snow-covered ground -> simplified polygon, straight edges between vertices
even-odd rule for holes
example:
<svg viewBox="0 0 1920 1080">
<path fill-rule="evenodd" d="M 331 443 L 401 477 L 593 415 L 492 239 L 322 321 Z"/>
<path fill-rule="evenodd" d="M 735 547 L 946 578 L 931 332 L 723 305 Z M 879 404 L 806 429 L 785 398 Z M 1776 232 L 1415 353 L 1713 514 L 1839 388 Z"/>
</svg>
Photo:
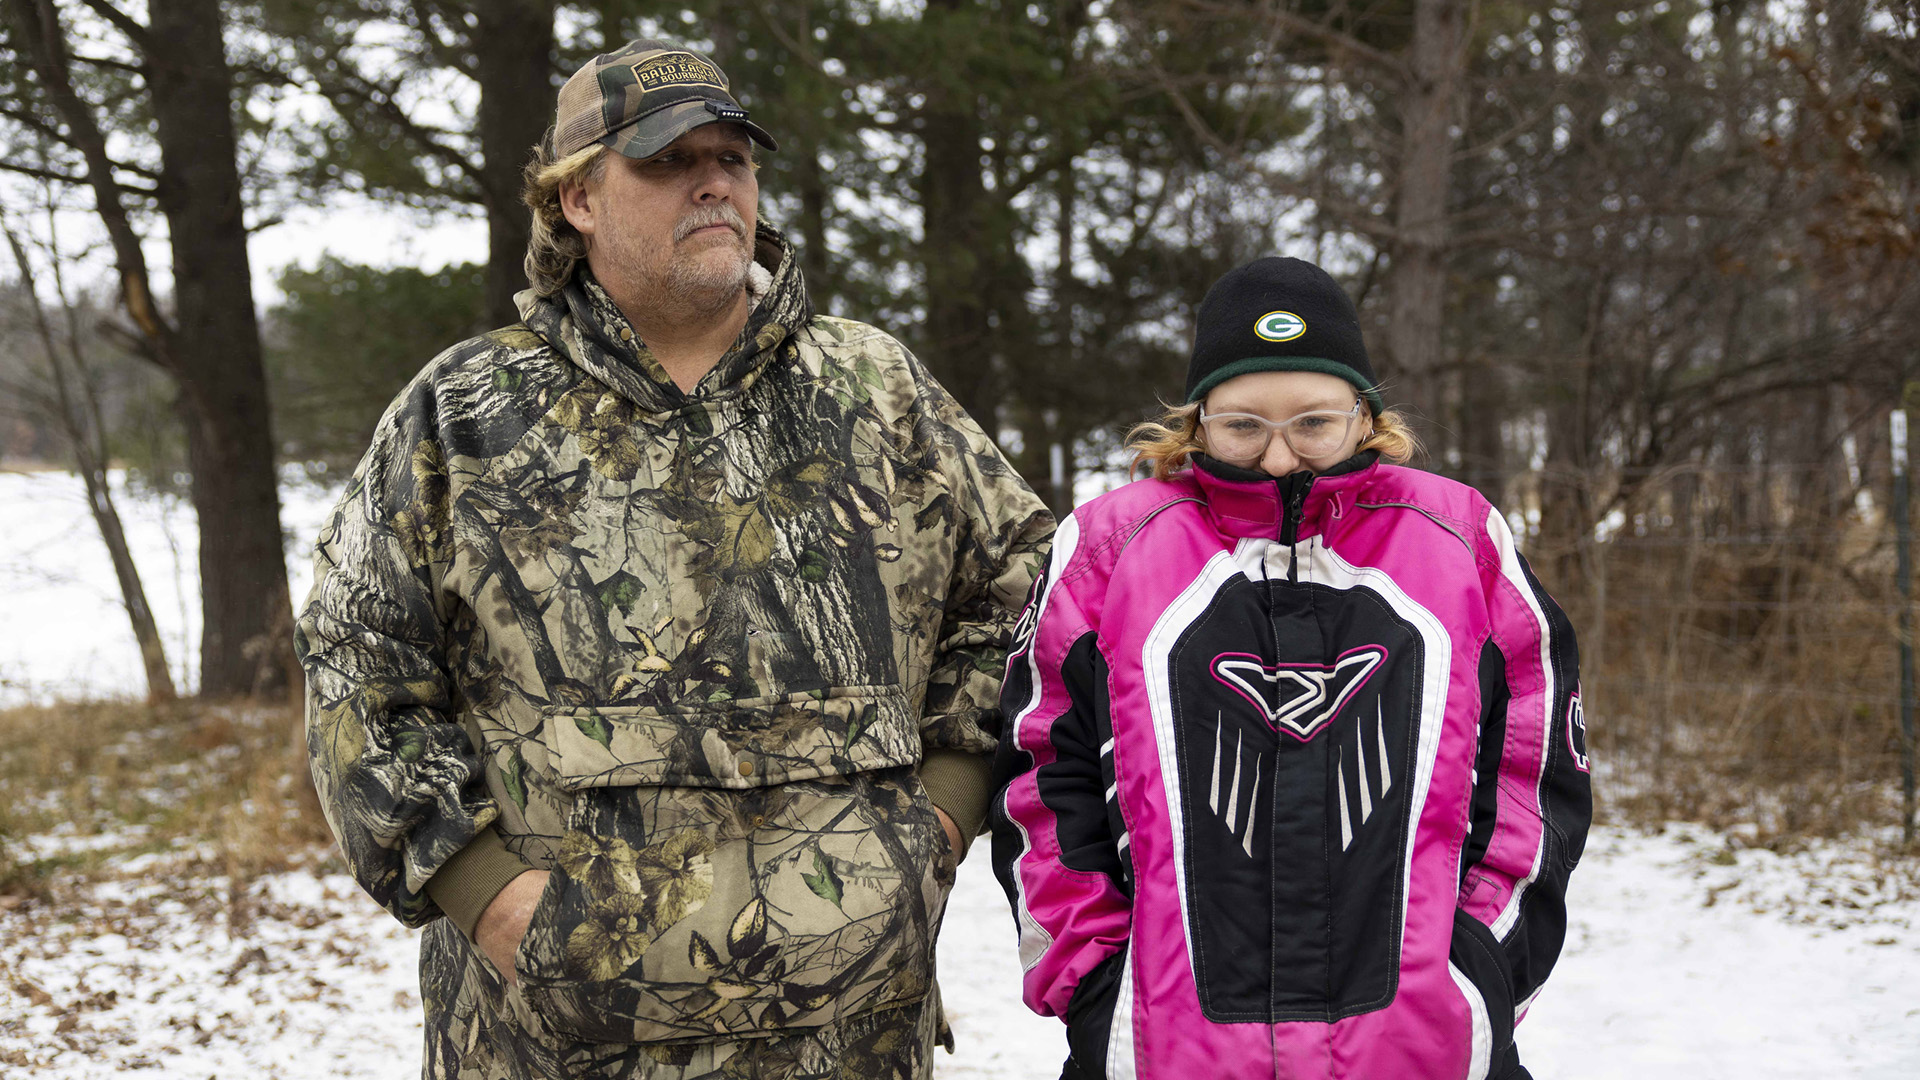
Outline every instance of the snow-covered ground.
<svg viewBox="0 0 1920 1080">
<path fill-rule="evenodd" d="M 1541 1080 L 1704 1080 L 1909 1079 L 1920 1075 L 1920 902 L 1908 880 L 1905 900 L 1862 849 L 1832 844 L 1787 859 L 1762 850 L 1733 853 L 1711 834 L 1677 827 L 1658 837 L 1600 829 L 1575 880 L 1568 951 L 1519 1034 L 1523 1057 Z M 295 872 L 257 882 L 236 918 L 221 882 L 187 893 L 166 881 L 101 886 L 67 911 L 0 912 L 0 1074 L 93 1080 L 148 1070 L 162 1077 L 399 1078 L 417 1073 L 420 1035 L 415 938 L 367 901 L 347 878 Z M 941 939 L 939 969 L 958 1054 L 936 1059 L 938 1077 L 1052 1080 L 1065 1050 L 1057 1021 L 1034 1017 L 1021 1006 L 1011 918 L 980 851 L 962 870 Z"/>
<path fill-rule="evenodd" d="M 1868 842 L 1817 845 L 1791 856 L 1733 848 L 1718 834 L 1678 825 L 1657 836 L 1600 828 L 1573 883 L 1567 951 L 1519 1035 L 1523 1058 L 1540 1080 L 1844 1077 L 1901 1080 L 1920 1076 L 1920 886 L 1913 862 L 1882 861 Z M 123 1076 L 403 1077 L 417 1074 L 419 1030 L 414 937 L 377 910 L 345 878 L 293 872 L 265 879 L 237 899 L 217 880 L 191 887 L 135 861 L 125 879 L 80 890 L 62 906 L 0 910 L 0 1077 L 99 1078 Z M 140 670 L 104 555 L 71 476 L 0 474 L 0 705 L 68 694 L 137 694 Z M 963 869 L 940 946 L 941 983 L 960 1052 L 935 1064 L 940 1077 L 1054 1078 L 1064 1047 L 1057 1022 L 1030 1016 L 1021 1005 L 1011 921 L 980 849 Z M 190 658 L 193 534 L 189 509 L 138 499 L 122 506 L 177 665 Z M 304 595 L 307 549 L 330 500 L 326 493 L 296 488 L 287 499 L 294 596 Z"/>
<path fill-rule="evenodd" d="M 82 482 L 68 472 L 0 472 L 0 707 L 88 696 L 143 696 L 142 667 L 103 541 L 88 513 Z M 119 512 L 178 687 L 188 693 L 197 683 L 199 620 L 197 531 L 192 507 L 184 498 L 132 497 L 126 491 L 124 474 L 115 470 L 112 479 Z M 282 490 L 282 529 L 287 542 L 289 578 L 296 604 L 311 585 L 311 548 L 336 493 L 290 477 Z"/>
</svg>

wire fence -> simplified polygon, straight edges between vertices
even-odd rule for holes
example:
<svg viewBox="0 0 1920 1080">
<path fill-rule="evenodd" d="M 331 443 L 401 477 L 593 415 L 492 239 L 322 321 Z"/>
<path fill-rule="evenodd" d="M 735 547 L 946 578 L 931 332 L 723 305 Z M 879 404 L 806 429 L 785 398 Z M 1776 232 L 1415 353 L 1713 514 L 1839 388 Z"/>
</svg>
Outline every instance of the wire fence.
<svg viewBox="0 0 1920 1080">
<path fill-rule="evenodd" d="M 1700 819 L 1769 844 L 1804 836 L 1880 830 L 1897 839 L 1906 811 L 1900 796 L 1904 755 L 1900 722 L 1900 616 L 1906 606 L 1896 585 L 1896 526 L 1886 488 L 1839 461 L 1787 465 L 1711 467 L 1586 478 L 1525 474 L 1506 488 L 1526 532 L 1527 553 L 1580 632 L 1584 700 L 1599 773 L 1600 812 L 1637 820 Z M 1631 493 L 1593 523 L 1554 535 L 1552 499 L 1573 492 L 1591 506 L 1631 484 Z"/>
</svg>

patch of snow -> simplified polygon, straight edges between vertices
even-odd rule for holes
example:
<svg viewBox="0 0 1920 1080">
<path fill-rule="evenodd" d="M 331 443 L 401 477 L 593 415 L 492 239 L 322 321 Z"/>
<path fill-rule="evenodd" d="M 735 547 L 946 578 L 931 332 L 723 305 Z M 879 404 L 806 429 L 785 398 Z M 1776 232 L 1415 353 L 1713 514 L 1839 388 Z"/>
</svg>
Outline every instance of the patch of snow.
<svg viewBox="0 0 1920 1080">
<path fill-rule="evenodd" d="M 65 856 L 111 851 L 136 846 L 144 842 L 151 830 L 148 825 L 132 824 L 91 834 L 81 834 L 73 823 L 64 822 L 48 832 L 17 838 L 18 856 L 30 860 L 40 860 Z"/>
<path fill-rule="evenodd" d="M 1021 999 L 1021 969 L 1017 953 L 1015 925 L 1004 895 L 986 859 L 988 843 L 984 838 L 975 844 L 959 873 L 947 909 L 937 951 L 937 969 L 943 1004 L 955 1038 L 954 1056 L 936 1051 L 934 1069 L 937 1077 L 992 1078 L 1056 1078 L 1067 1054 L 1064 1027 L 1058 1019 L 1038 1016 L 1027 1009 Z"/>
<path fill-rule="evenodd" d="M 0 590 L 7 598 L 7 618 L 0 621 L 0 707 L 87 697 L 139 697 L 145 693 L 144 674 L 107 552 L 87 508 L 83 484 L 77 475 L 61 472 L 0 472 Z M 193 509 L 184 499 L 129 492 L 124 471 L 114 470 L 110 478 L 131 551 L 160 631 L 177 686 L 186 693 L 195 685 L 199 641 L 198 540 Z M 290 470 L 280 492 L 291 594 L 298 604 L 310 586 L 312 545 L 338 491 L 297 480 Z"/>
<path fill-rule="evenodd" d="M 416 1071 L 420 1043 L 414 936 L 380 912 L 346 878 L 289 874 L 290 885 L 271 878 L 248 893 L 240 919 L 225 908 L 227 884 L 217 879 L 192 885 L 173 880 L 105 883 L 59 909 L 0 913 L 0 935 L 11 944 L 0 966 L 0 1061 L 27 1066 L 33 1076 L 79 1080 L 151 1070 L 159 1076 L 251 1076 L 285 1078 L 404 1076 Z"/>
<path fill-rule="evenodd" d="M 1566 1078 L 1737 1077 L 1743 1080 L 1799 1080 L 1814 1076 L 1892 1080 L 1920 1075 L 1920 936 L 1913 932 L 1920 911 L 1911 862 L 1888 872 L 1905 883 L 1867 885 L 1877 858 L 1866 844 L 1818 844 L 1791 858 L 1764 851 L 1736 851 L 1708 830 L 1678 826 L 1657 837 L 1608 828 L 1596 830 L 1569 894 L 1570 928 L 1565 953 L 1518 1035 L 1523 1060 L 1537 1076 Z"/>
<path fill-rule="evenodd" d="M 1561 1080 L 1684 1078 L 1909 1080 L 1920 1073 L 1920 930 L 1920 901 L 1909 870 L 1882 870 L 1870 845 L 1815 845 L 1794 856 L 1732 849 L 1721 834 L 1677 826 L 1656 837 L 1611 828 L 1596 830 L 1573 886 L 1567 950 L 1518 1035 L 1523 1059 L 1536 1076 Z M 29 1076 L 86 1080 L 151 1068 L 163 1076 L 252 1075 L 290 1080 L 413 1075 L 421 1054 L 416 937 L 373 906 L 344 875 L 291 872 L 256 881 L 235 919 L 223 880 L 188 883 L 151 873 L 94 886 L 61 909 L 0 911 L 0 1062 L 31 1063 Z M 938 952 L 940 982 L 958 1053 L 935 1055 L 937 1076 L 983 1080 L 1051 1080 L 1066 1052 L 1062 1026 L 1023 1008 L 1012 918 L 983 857 L 965 866 L 951 898 Z"/>
</svg>

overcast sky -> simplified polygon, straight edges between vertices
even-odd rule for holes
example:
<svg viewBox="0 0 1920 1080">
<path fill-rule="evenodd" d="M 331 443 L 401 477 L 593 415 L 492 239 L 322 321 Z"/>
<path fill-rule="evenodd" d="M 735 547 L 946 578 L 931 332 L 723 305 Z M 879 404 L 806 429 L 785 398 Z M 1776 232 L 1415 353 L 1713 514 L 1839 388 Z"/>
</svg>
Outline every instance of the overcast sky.
<svg viewBox="0 0 1920 1080">
<path fill-rule="evenodd" d="M 264 309 L 278 302 L 281 296 L 273 281 L 282 268 L 294 263 L 310 268 L 326 253 L 353 262 L 384 266 L 414 266 L 430 272 L 455 262 L 485 263 L 487 256 L 487 229 L 484 217 L 459 218 L 447 213 L 431 219 L 422 214 L 379 207 L 363 199 L 341 200 L 343 205 L 290 211 L 284 222 L 253 234 L 248 245 L 256 305 Z"/>
</svg>

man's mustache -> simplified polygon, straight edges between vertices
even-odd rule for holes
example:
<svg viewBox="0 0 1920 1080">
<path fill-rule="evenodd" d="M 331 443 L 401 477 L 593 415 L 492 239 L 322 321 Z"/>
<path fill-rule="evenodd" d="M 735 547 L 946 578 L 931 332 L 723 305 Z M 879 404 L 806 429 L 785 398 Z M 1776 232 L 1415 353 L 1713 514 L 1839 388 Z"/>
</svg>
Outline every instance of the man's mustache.
<svg viewBox="0 0 1920 1080">
<path fill-rule="evenodd" d="M 745 221 L 731 205 L 721 204 L 715 207 L 696 210 L 690 213 L 677 224 L 674 236 L 675 241 L 682 240 L 698 229 L 718 224 L 724 224 L 730 227 L 737 236 L 745 236 Z"/>
</svg>

